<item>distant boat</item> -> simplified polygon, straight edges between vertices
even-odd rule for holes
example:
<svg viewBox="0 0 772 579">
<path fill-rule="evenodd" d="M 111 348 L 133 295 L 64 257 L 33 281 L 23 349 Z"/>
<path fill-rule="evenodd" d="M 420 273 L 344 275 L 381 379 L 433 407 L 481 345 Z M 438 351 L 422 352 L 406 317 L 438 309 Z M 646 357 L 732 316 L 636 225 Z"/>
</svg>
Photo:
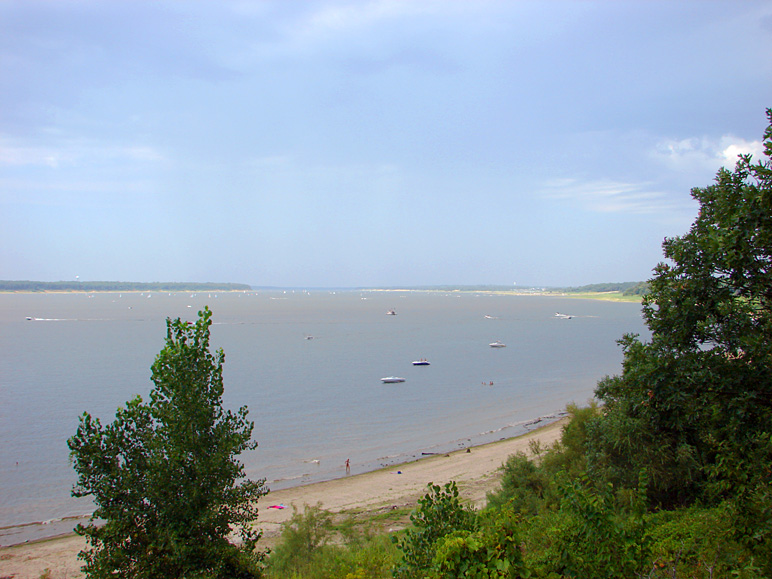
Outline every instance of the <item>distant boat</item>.
<svg viewBox="0 0 772 579">
<path fill-rule="evenodd" d="M 393 376 L 389 377 L 380 378 L 383 383 L 400 383 L 405 382 L 405 378 Z"/>
<path fill-rule="evenodd" d="M 394 309 L 387 311 L 386 315 L 397 315 Z"/>
<path fill-rule="evenodd" d="M 557 312 L 555 313 L 555 317 L 556 317 L 560 319 L 572 319 L 573 317 L 573 315 L 564 314 Z"/>
<path fill-rule="evenodd" d="M 415 366 L 426 366 L 431 365 L 429 361 L 425 359 L 420 359 L 422 360 L 417 360 L 411 363 Z"/>
<path fill-rule="evenodd" d="M 493 348 L 502 348 L 506 347 L 506 344 L 505 344 L 500 341 L 496 341 L 489 344 L 489 346 Z"/>
</svg>

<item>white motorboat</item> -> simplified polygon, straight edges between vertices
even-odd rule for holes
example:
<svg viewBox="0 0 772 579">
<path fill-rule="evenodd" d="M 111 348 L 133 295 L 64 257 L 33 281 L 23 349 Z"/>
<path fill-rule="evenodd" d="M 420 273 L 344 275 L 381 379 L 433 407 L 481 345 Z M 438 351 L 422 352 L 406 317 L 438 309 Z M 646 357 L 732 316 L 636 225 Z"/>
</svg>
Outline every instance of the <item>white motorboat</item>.
<svg viewBox="0 0 772 579">
<path fill-rule="evenodd" d="M 422 360 L 417 360 L 411 363 L 415 366 L 426 366 L 431 365 L 429 361 L 425 359 L 420 359 Z"/>
<path fill-rule="evenodd" d="M 405 378 L 393 376 L 389 377 L 380 378 L 383 383 L 398 383 L 405 382 Z"/>
<path fill-rule="evenodd" d="M 489 344 L 489 346 L 493 348 L 502 348 L 506 347 L 506 344 L 505 344 L 500 341 L 496 341 Z"/>
</svg>

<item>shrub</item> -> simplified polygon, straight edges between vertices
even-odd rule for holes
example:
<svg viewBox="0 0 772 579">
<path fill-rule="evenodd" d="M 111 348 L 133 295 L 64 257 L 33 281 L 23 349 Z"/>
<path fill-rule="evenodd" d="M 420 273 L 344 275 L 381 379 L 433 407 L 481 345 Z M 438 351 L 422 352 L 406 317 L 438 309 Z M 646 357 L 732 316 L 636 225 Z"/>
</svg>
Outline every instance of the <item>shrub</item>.
<svg viewBox="0 0 772 579">
<path fill-rule="evenodd" d="M 455 532 L 472 532 L 477 530 L 477 522 L 474 511 L 470 508 L 461 504 L 457 487 L 455 482 L 450 482 L 441 487 L 430 482 L 428 486 L 429 491 L 418 503 L 418 507 L 411 516 L 412 527 L 407 530 L 402 538 L 397 541 L 397 546 L 402 554 L 401 560 L 394 570 L 394 576 L 400 578 L 424 577 L 424 571 L 432 567 L 438 542 L 442 538 Z"/>
</svg>

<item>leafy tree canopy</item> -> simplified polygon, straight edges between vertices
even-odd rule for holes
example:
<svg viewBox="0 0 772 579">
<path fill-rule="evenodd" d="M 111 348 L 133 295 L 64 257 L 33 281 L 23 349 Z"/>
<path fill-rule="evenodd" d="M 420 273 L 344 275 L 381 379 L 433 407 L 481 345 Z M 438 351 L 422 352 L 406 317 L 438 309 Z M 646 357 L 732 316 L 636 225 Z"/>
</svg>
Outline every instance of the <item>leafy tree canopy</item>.
<svg viewBox="0 0 772 579">
<path fill-rule="evenodd" d="M 699 203 L 699 213 L 688 234 L 665 240 L 663 247 L 666 261 L 656 267 L 643 302 L 643 314 L 653 337 L 645 344 L 634 335 L 623 338 L 624 358 L 622 375 L 601 381 L 595 394 L 605 403 L 605 419 L 596 421 L 590 441 L 590 468 L 596 475 L 632 487 L 640 468 L 651 473 L 650 497 L 657 505 L 670 506 L 731 498 L 736 503 L 738 521 L 747 520 L 759 545 L 772 542 L 772 509 L 769 505 L 772 483 L 772 333 L 772 108 L 767 111 L 770 124 L 764 135 L 765 158 L 754 162 L 750 155 L 741 155 L 733 171 L 720 169 L 712 186 L 692 189 L 692 195 Z"/>
<path fill-rule="evenodd" d="M 251 439 L 254 424 L 248 420 L 246 406 L 234 412 L 222 408 L 224 353 L 220 349 L 213 355 L 209 350 L 211 311 L 205 307 L 195 323 L 167 319 L 167 341 L 151 368 L 154 387 L 147 403 L 138 396 L 117 411 L 115 421 L 104 426 L 87 412 L 82 415 L 76 434 L 68 441 L 78 480 L 73 496 L 92 496 L 97 507 L 89 524 L 75 530 L 87 538 L 90 547 L 81 553 L 87 575 L 94 578 L 121 577 L 129 578 L 252 577 L 259 575 L 258 558 L 253 553 L 259 535 L 248 524 L 257 518 L 257 499 L 267 492 L 263 481 L 244 480 L 244 466 L 234 457 L 257 446 Z M 240 533 L 241 545 L 237 547 L 227 539 L 233 527 Z"/>
</svg>

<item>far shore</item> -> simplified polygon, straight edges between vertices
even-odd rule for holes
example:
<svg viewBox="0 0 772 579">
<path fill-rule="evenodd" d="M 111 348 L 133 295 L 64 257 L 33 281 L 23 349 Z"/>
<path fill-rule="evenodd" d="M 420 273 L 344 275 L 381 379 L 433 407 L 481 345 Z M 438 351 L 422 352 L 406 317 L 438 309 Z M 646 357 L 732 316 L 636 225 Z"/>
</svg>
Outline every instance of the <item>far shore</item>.
<svg viewBox="0 0 772 579">
<path fill-rule="evenodd" d="M 511 455 L 521 452 L 530 456 L 534 443 L 546 448 L 557 442 L 570 417 L 565 417 L 520 436 L 443 454 L 428 456 L 415 461 L 368 472 L 354 473 L 345 477 L 271 492 L 260 500 L 260 516 L 255 526 L 264 532 L 258 548 L 271 547 L 278 540 L 283 524 L 289 521 L 295 509 L 302 511 L 306 505 L 319 506 L 339 516 L 350 516 L 362 519 L 379 517 L 384 532 L 399 530 L 407 524 L 407 515 L 425 493 L 428 483 L 443 485 L 451 480 L 456 482 L 462 499 L 477 508 L 484 506 L 487 493 L 497 489 L 501 474 L 500 468 Z M 44 540 L 0 548 L 0 577 L 12 577 L 16 579 L 38 579 L 47 572 L 50 579 L 67 579 L 82 577 L 77 553 L 86 546 L 84 539 L 72 533 Z"/>
<path fill-rule="evenodd" d="M 214 292 L 223 293 L 256 293 L 278 291 L 346 291 L 378 292 L 443 293 L 461 293 L 518 296 L 531 296 L 554 297 L 622 302 L 641 302 L 641 295 L 625 295 L 620 291 L 596 292 L 569 292 L 532 289 L 511 290 L 495 289 L 447 289 L 417 288 L 287 288 L 218 289 L 193 289 L 177 288 L 173 289 L 119 289 L 99 290 L 77 289 L 51 289 L 29 290 L 0 289 L 0 294 L 117 294 L 160 293 Z"/>
<path fill-rule="evenodd" d="M 475 290 L 469 289 L 409 289 L 405 288 L 401 289 L 396 288 L 392 289 L 363 289 L 360 291 L 383 292 L 414 292 L 437 293 L 466 293 L 495 295 L 526 296 L 555 297 L 577 299 L 588 299 L 604 301 L 625 302 L 640 303 L 642 296 L 638 295 L 626 295 L 620 291 L 596 292 L 565 292 L 545 290 L 493 290 L 479 289 Z"/>
</svg>

